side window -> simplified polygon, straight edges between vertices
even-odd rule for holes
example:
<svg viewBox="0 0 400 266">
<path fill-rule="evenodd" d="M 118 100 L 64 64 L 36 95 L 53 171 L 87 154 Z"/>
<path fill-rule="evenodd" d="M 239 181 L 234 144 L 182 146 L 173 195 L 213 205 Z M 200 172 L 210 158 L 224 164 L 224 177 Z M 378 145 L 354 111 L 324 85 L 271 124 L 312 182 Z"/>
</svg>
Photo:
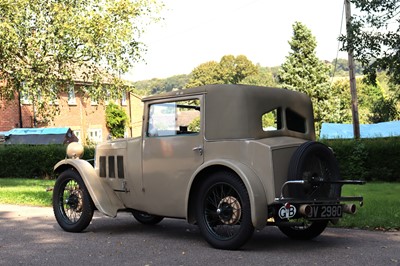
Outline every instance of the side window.
<svg viewBox="0 0 400 266">
<path fill-rule="evenodd" d="M 75 94 L 74 87 L 72 84 L 69 88 L 68 93 L 68 104 L 71 105 L 76 105 L 76 99 Z"/>
<path fill-rule="evenodd" d="M 306 133 L 306 122 L 305 118 L 290 109 L 286 109 L 286 118 L 287 126 L 289 130 L 295 131 L 303 133 Z"/>
<path fill-rule="evenodd" d="M 188 135 L 198 133 L 200 130 L 200 101 L 196 99 L 194 100 L 189 100 L 172 102 L 155 104 L 150 105 L 149 112 L 149 117 L 147 131 L 147 137 L 165 136 Z"/>
<path fill-rule="evenodd" d="M 262 125 L 263 131 L 272 131 L 281 129 L 281 117 L 280 112 L 281 114 L 281 109 L 279 108 L 272 110 L 262 115 Z"/>
</svg>

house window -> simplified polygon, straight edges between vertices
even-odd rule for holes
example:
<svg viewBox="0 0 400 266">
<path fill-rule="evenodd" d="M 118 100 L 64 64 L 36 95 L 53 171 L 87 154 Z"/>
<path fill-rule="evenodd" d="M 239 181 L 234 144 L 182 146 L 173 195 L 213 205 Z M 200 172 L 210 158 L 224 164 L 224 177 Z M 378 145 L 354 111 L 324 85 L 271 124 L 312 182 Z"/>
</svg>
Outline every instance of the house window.
<svg viewBox="0 0 400 266">
<path fill-rule="evenodd" d="M 76 99 L 74 89 L 74 87 L 72 86 L 69 87 L 68 96 L 68 104 L 71 105 L 76 105 Z"/>
<path fill-rule="evenodd" d="M 110 101 L 110 91 L 105 87 L 103 87 L 103 91 L 104 89 L 106 93 L 104 101 L 105 105 L 109 105 Z"/>
<path fill-rule="evenodd" d="M 73 130 L 73 131 L 75 135 L 78 139 L 78 142 L 81 143 L 81 139 L 80 130 Z"/>
<path fill-rule="evenodd" d="M 20 95 L 21 99 L 21 103 L 26 105 L 31 104 L 32 104 L 32 102 L 29 98 L 29 97 L 28 93 L 23 92 L 22 91 Z"/>
<path fill-rule="evenodd" d="M 122 97 L 121 104 L 124 106 L 128 105 L 127 104 L 127 93 L 125 92 L 123 92 Z"/>
<path fill-rule="evenodd" d="M 20 93 L 20 99 L 22 104 L 32 104 L 32 102 L 29 98 L 29 94 L 27 92 L 23 91 L 21 92 Z M 24 82 L 22 82 L 21 85 L 24 89 L 26 87 L 26 83 Z"/>
<path fill-rule="evenodd" d="M 98 105 L 98 101 L 92 98 L 91 99 L 91 105 L 94 106 Z"/>
<path fill-rule="evenodd" d="M 93 128 L 88 130 L 88 137 L 89 141 L 96 143 L 98 143 L 102 142 L 102 129 L 99 129 Z"/>
</svg>

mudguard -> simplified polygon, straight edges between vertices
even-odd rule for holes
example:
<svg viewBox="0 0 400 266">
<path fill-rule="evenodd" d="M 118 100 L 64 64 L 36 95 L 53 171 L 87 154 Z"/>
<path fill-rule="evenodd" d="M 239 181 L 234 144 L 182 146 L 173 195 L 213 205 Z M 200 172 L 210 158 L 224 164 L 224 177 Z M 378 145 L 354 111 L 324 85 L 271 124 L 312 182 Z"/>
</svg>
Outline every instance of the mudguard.
<svg viewBox="0 0 400 266">
<path fill-rule="evenodd" d="M 68 168 L 73 168 L 77 170 L 82 178 L 95 205 L 98 210 L 102 213 L 108 216 L 112 217 L 116 217 L 118 210 L 126 208 L 110 186 L 102 179 L 97 176 L 96 172 L 93 167 L 90 163 L 84 160 L 76 159 L 66 159 L 58 162 L 54 167 L 54 171 L 59 173 L 63 171 Z"/>
<path fill-rule="evenodd" d="M 229 168 L 235 172 L 241 179 L 245 186 L 248 192 L 250 201 L 251 209 L 251 215 L 253 226 L 257 229 L 261 229 L 265 227 L 268 215 L 268 211 L 267 196 L 262 183 L 258 176 L 246 165 L 236 161 L 230 160 L 214 160 L 206 163 L 201 166 L 192 177 L 191 184 L 188 191 L 187 198 L 186 202 L 188 203 L 190 188 L 194 180 L 198 173 L 210 166 L 220 165 Z M 187 209 L 190 206 L 186 206 Z"/>
</svg>

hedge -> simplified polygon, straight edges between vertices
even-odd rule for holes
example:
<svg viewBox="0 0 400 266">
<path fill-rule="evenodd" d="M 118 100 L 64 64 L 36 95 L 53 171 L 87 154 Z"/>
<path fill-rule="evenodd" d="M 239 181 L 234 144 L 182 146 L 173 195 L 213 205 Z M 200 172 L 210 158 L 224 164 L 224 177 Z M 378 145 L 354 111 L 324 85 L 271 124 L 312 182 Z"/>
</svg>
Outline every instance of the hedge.
<svg viewBox="0 0 400 266">
<path fill-rule="evenodd" d="M 332 147 L 339 162 L 340 171 L 343 179 L 357 179 L 369 181 L 377 181 L 400 182 L 400 137 L 393 137 L 391 138 L 384 138 L 353 140 L 320 140 L 325 144 Z M 62 145 L 6 145 L 2 144 L 0 147 L 0 178 L 5 177 L 34 178 L 54 178 L 53 168 L 56 163 L 65 157 L 65 151 L 66 147 Z M 94 147 L 85 147 L 84 159 L 92 159 L 94 156 Z"/>
<path fill-rule="evenodd" d="M 393 137 L 389 138 L 364 139 L 356 140 L 341 140 L 337 139 L 333 140 L 320 140 L 333 149 L 339 163 L 341 175 L 343 179 L 357 179 L 369 181 L 375 181 L 400 182 L 400 137 Z"/>
<path fill-rule="evenodd" d="M 12 178 L 16 177 L 21 178 L 54 178 L 53 168 L 56 163 L 66 157 L 66 146 L 62 145 L 8 145 L 2 144 L 0 147 L 0 178 Z M 89 147 L 85 147 L 84 159 L 92 159 L 94 156 L 94 148 Z"/>
</svg>

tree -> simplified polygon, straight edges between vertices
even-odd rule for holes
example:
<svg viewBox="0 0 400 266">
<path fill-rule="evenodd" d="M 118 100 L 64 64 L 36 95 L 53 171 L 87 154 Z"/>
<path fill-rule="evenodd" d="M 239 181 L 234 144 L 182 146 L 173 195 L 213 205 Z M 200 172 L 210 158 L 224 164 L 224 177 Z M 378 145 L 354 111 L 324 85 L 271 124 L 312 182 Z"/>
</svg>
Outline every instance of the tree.
<svg viewBox="0 0 400 266">
<path fill-rule="evenodd" d="M 315 38 L 306 26 L 299 22 L 295 22 L 293 25 L 293 36 L 290 42 L 291 51 L 282 65 L 279 74 L 280 81 L 285 88 L 302 92 L 308 95 L 311 99 L 313 103 L 316 128 L 318 133 L 320 126 L 323 121 L 328 121 L 333 110 L 333 106 L 329 103 L 331 93 L 329 79 L 330 67 L 326 64 L 322 62 L 317 58 L 315 50 L 317 45 Z"/>
<path fill-rule="evenodd" d="M 346 59 L 342 59 L 338 58 L 340 59 L 334 59 L 332 62 L 332 69 L 335 71 L 332 71 L 334 76 L 349 76 L 349 69 L 348 60 Z M 355 62 L 355 75 L 362 75 L 363 70 L 360 62 L 356 61 Z"/>
<path fill-rule="evenodd" d="M 390 77 L 392 82 L 398 85 L 400 84 L 400 18 L 400 2 L 396 0 L 351 0 L 358 10 L 357 15 L 353 15 L 349 25 L 349 32 L 348 36 L 343 35 L 338 38 L 343 44 L 342 50 L 346 50 L 352 49 L 354 53 L 354 58 L 360 61 L 364 68 L 364 72 L 368 77 L 370 82 L 375 82 L 377 71 L 386 70 Z"/>
<path fill-rule="evenodd" d="M 387 117 L 379 112 L 384 111 L 386 109 L 379 109 L 373 106 L 377 106 L 381 99 L 385 98 L 384 89 L 379 82 L 375 85 L 366 83 L 362 77 L 356 78 L 356 85 L 358 92 L 359 111 L 360 115 L 359 120 L 363 124 L 373 123 L 377 121 L 372 118 L 375 117 Z M 352 123 L 352 116 L 350 107 L 351 103 L 351 95 L 349 94 L 350 86 L 348 78 L 337 79 L 332 85 L 332 93 L 330 103 L 334 107 L 332 113 L 331 113 L 329 122 L 342 123 Z"/>
<path fill-rule="evenodd" d="M 375 123 L 391 121 L 396 120 L 399 118 L 399 113 L 396 107 L 396 102 L 394 98 L 386 98 L 382 97 L 375 102 L 374 102 L 372 107 L 371 109 L 371 113 L 369 117 L 370 122 Z"/>
<path fill-rule="evenodd" d="M 181 75 L 176 75 L 163 79 L 154 78 L 149 80 L 145 80 L 134 82 L 133 85 L 136 89 L 141 91 L 141 94 L 155 94 L 172 91 L 172 90 L 177 89 L 183 89 L 189 80 L 189 75 L 185 74 L 179 74 Z"/>
<path fill-rule="evenodd" d="M 221 58 L 219 63 L 215 61 L 210 61 L 202 64 L 195 68 L 191 73 L 191 77 L 186 87 L 194 87 L 202 85 L 211 84 L 238 84 L 244 79 L 249 76 L 254 75 L 258 70 L 256 66 L 244 55 L 240 55 L 236 57 L 232 55 L 226 55 Z"/>
<path fill-rule="evenodd" d="M 128 117 L 127 115 L 122 107 L 112 102 L 107 105 L 106 110 L 106 125 L 109 130 L 112 137 L 118 138 L 122 138 L 124 137 L 125 129 L 128 123 Z"/>
<path fill-rule="evenodd" d="M 145 47 L 139 42 L 138 38 L 146 25 L 155 19 L 154 14 L 158 13 L 160 5 L 152 0 L 142 0 L 136 1 L 124 0 L 17 0 L 12 1 L 0 0 L 0 79 L 4 84 L 0 89 L 0 99 L 12 99 L 16 93 L 27 95 L 31 101 L 37 103 L 38 113 L 53 109 L 57 105 L 48 105 L 52 102 L 76 80 L 91 85 L 86 87 L 84 93 L 98 101 L 110 96 L 114 98 L 121 97 L 124 88 L 120 86 L 121 82 L 118 78 L 120 74 L 124 73 L 138 60 Z M 109 85 L 107 92 L 102 86 L 105 82 Z"/>
<path fill-rule="evenodd" d="M 257 65 L 258 70 L 256 74 L 250 75 L 243 79 L 240 83 L 243 84 L 261 86 L 273 87 L 278 85 L 277 84 L 275 80 L 274 74 L 271 69 L 271 68 L 266 67 L 262 67 L 259 65 Z"/>
</svg>

